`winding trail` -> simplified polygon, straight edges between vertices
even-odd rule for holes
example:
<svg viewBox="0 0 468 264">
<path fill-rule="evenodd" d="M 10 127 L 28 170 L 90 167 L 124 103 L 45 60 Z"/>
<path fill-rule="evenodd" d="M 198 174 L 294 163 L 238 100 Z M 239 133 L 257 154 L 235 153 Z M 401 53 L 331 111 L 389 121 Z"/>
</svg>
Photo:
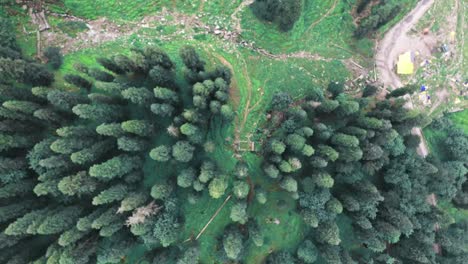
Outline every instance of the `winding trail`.
<svg viewBox="0 0 468 264">
<path fill-rule="evenodd" d="M 411 30 L 430 8 L 434 4 L 435 0 L 422 0 L 417 5 L 408 15 L 387 32 L 383 39 L 379 42 L 375 59 L 378 73 L 380 78 L 379 79 L 387 89 L 396 89 L 402 87 L 403 85 L 400 79 L 393 70 L 397 56 L 402 52 L 400 45 L 407 40 L 407 33 Z M 412 134 L 418 136 L 421 140 L 417 150 L 418 154 L 424 157 L 428 155 L 429 151 L 422 132 L 422 128 L 417 127 L 412 128 Z M 406 107 L 410 109 L 414 109 L 414 105 L 409 95 L 405 96 L 407 102 Z"/>
<path fill-rule="evenodd" d="M 335 9 L 338 2 L 338 0 L 335 0 L 331 8 L 321 17 L 316 21 L 309 26 L 305 32 L 306 33 L 308 32 L 317 25 L 330 15 Z"/>
</svg>

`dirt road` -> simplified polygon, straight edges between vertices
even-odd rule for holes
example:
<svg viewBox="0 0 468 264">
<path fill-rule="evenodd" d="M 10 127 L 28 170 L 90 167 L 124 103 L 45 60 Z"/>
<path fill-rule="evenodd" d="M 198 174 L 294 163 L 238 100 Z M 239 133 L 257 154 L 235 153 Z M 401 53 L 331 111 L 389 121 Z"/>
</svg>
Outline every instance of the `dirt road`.
<svg viewBox="0 0 468 264">
<path fill-rule="evenodd" d="M 380 81 L 381 81 L 386 89 L 396 89 L 401 87 L 402 83 L 400 79 L 393 70 L 397 56 L 401 53 L 408 50 L 409 39 L 407 33 L 411 30 L 430 8 L 434 4 L 435 0 L 422 0 L 417 5 L 408 15 L 387 32 L 383 39 L 379 42 L 375 58 Z M 426 157 L 429 152 L 428 148 L 423 136 L 422 129 L 418 127 L 412 129 L 412 134 L 417 135 L 422 140 L 417 150 L 419 155 Z M 414 107 L 413 102 L 409 96 L 405 97 L 408 102 L 406 106 L 412 110 Z"/>
<path fill-rule="evenodd" d="M 395 89 L 403 86 L 400 79 L 393 70 L 397 56 L 402 52 L 406 51 L 408 39 L 407 34 L 416 24 L 430 8 L 434 4 L 435 0 L 421 0 L 418 4 L 408 15 L 387 32 L 383 39 L 378 44 L 377 52 L 375 58 L 380 81 L 384 84 L 385 87 Z"/>
</svg>

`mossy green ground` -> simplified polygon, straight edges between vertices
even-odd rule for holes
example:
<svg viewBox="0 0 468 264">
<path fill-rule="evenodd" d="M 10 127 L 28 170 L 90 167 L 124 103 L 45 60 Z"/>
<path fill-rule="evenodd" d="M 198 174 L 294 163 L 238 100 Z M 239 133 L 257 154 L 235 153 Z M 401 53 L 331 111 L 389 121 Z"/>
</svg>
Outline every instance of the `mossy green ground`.
<svg viewBox="0 0 468 264">
<path fill-rule="evenodd" d="M 265 113 L 275 91 L 288 91 L 296 100 L 308 94 L 311 87 L 325 88 L 330 81 L 343 81 L 352 77 L 341 60 L 352 58 L 364 65 L 372 52 L 373 46 L 370 40 L 356 41 L 352 36 L 353 24 L 349 6 L 340 0 L 305 1 L 304 12 L 291 32 L 279 32 L 274 25 L 258 21 L 248 7 L 239 14 L 243 39 L 255 42 L 257 46 L 276 54 L 304 51 L 331 59 L 324 61 L 295 58 L 283 60 L 272 59 L 242 47 L 226 43 L 214 35 L 196 34 L 193 40 L 188 40 L 182 36 L 175 36 L 169 41 L 159 41 L 159 36 L 173 34 L 177 29 L 172 25 L 140 30 L 134 34 L 105 44 L 66 55 L 63 66 L 56 75 L 57 83 L 62 84 L 62 76 L 67 73 L 74 72 L 73 63 L 80 62 L 89 66 L 97 67 L 96 58 L 102 56 L 110 56 L 117 53 L 129 53 L 131 46 L 140 47 L 150 44 L 157 45 L 167 51 L 179 68 L 183 66 L 178 56 L 178 48 L 187 44 L 195 46 L 210 66 L 222 63 L 232 68 L 233 76 L 231 100 L 237 112 L 237 120 L 220 128 L 220 121 L 216 123 L 217 128 L 207 137 L 216 143 L 217 148 L 212 156 L 226 172 L 230 172 L 235 164 L 234 152 L 227 137 L 233 138 L 237 129 L 241 139 L 245 139 L 249 134 L 254 134 L 254 139 L 260 139 L 255 133 L 266 120 Z M 252 181 L 268 190 L 268 202 L 262 206 L 252 199 L 248 209 L 249 213 L 259 225 L 265 235 L 265 245 L 257 247 L 247 241 L 245 263 L 252 264 L 262 263 L 270 252 L 280 250 L 294 251 L 309 231 L 296 211 L 296 202 L 276 184 L 265 177 L 261 169 L 261 159 L 256 153 L 243 153 L 243 158 L 249 164 Z M 61 14 L 66 12 L 89 19 L 95 19 L 101 16 L 121 22 L 138 20 L 147 15 L 151 15 L 165 8 L 188 14 L 204 14 L 201 20 L 210 25 L 216 22 L 229 28 L 234 27 L 229 23 L 232 14 L 242 1 L 232 0 L 203 1 L 199 0 L 168 0 L 154 1 L 136 0 L 131 3 L 121 0 L 65 0 L 63 5 L 52 5 L 50 9 Z M 183 241 L 199 232 L 230 193 L 214 201 L 205 191 L 197 205 L 184 203 L 182 207 L 185 223 L 179 239 Z M 199 239 L 201 254 L 201 263 L 215 263 L 214 253 L 223 246 L 221 242 L 224 228 L 232 223 L 229 216 L 231 207 L 236 199 L 232 198 Z M 174 177 L 170 166 L 158 164 L 148 158 L 144 168 L 146 174 L 145 185 L 148 189 L 155 183 Z M 349 219 L 341 216 L 338 220 L 345 247 L 356 249 L 360 245 L 349 237 L 354 237 Z M 35 54 L 35 39 L 30 35 L 20 34 L 19 40 L 27 55 Z M 137 263 L 144 259 L 145 249 L 139 246 L 128 256 L 128 263 Z M 152 144 L 157 145 L 167 141 L 166 136 L 157 136 Z M 282 222 L 278 225 L 265 222 L 270 217 L 277 218 Z M 59 27 L 64 21 L 52 18 L 50 24 Z M 74 34 L 79 28 L 65 28 L 66 34 Z M 285 206 L 277 207 L 280 199 L 286 201 Z M 179 190 L 180 197 L 184 198 L 186 194 L 184 190 Z M 18 18 L 25 22 L 29 21 L 26 16 Z"/>
</svg>

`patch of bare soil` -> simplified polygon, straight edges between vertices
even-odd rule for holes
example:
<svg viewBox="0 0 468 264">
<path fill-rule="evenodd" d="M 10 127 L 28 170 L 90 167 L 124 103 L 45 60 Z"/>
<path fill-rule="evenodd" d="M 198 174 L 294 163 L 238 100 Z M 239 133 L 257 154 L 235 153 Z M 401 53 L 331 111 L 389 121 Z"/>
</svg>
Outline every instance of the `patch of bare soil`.
<svg viewBox="0 0 468 264">
<path fill-rule="evenodd" d="M 429 112 L 430 113 L 431 113 L 439 106 L 443 103 L 446 103 L 447 101 L 447 99 L 450 95 L 448 90 L 447 89 L 444 89 L 436 91 L 437 100 L 436 102 L 431 108 Z"/>
</svg>

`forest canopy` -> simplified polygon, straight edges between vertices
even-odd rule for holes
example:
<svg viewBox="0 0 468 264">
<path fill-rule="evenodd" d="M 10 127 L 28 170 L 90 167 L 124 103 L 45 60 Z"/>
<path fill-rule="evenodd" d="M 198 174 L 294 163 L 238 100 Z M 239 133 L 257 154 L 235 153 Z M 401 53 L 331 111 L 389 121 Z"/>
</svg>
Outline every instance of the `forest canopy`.
<svg viewBox="0 0 468 264">
<path fill-rule="evenodd" d="M 231 94 L 238 84 L 230 68 L 214 61 L 209 49 L 200 54 L 193 46 L 183 46 L 174 54 L 154 45 L 135 46 L 122 53 L 104 54 L 83 64 L 73 55 L 64 60 L 74 68 L 55 73 L 64 61 L 59 48 L 49 47 L 43 52 L 45 65 L 24 55 L 14 34 L 14 26 L 10 20 L 0 18 L 0 263 L 66 264 L 95 263 L 101 264 L 143 262 L 157 264 L 250 263 L 252 252 L 261 252 L 255 263 L 279 264 L 328 263 L 334 264 L 443 263 L 468 263 L 468 220 L 452 218 L 453 211 L 468 209 L 468 136 L 445 116 L 433 119 L 425 114 L 406 109 L 404 95 L 414 93 L 420 86 L 408 85 L 382 96 L 378 87 L 367 85 L 361 94 L 349 94 L 344 83 L 334 81 L 324 85 L 303 84 L 304 95 L 291 94 L 273 84 L 266 95 L 261 94 L 266 112 L 254 112 L 260 117 L 252 136 L 256 141 L 252 151 L 239 152 L 241 138 L 236 118 L 239 113 Z M 250 6 L 256 16 L 277 26 L 284 31 L 291 30 L 301 14 L 303 0 L 257 0 Z M 355 1 L 357 12 L 370 11 L 357 30 L 356 37 L 367 36 L 392 19 L 400 9 L 398 1 L 382 0 L 372 7 L 369 0 Z M 426 127 L 442 137 L 435 144 L 436 151 L 424 158 L 417 153 L 421 138 L 412 133 L 413 127 Z M 139 260 L 129 259 L 136 250 L 142 252 Z M 199 239 L 203 234 L 211 240 Z M 210 226 L 217 216 L 218 223 Z"/>
</svg>

